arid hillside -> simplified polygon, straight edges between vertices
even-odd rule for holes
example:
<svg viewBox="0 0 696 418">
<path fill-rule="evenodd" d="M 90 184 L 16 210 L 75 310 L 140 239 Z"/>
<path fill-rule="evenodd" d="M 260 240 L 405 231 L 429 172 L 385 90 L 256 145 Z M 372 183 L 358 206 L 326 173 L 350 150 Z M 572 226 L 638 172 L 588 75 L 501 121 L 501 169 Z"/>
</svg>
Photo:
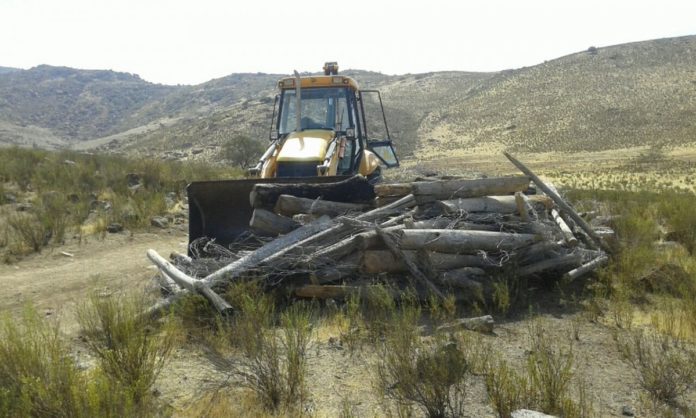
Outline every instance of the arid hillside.
<svg viewBox="0 0 696 418">
<path fill-rule="evenodd" d="M 381 89 L 392 134 L 402 155 L 416 154 L 423 159 L 465 151 L 510 149 L 517 151 L 601 151 L 636 146 L 668 146 L 693 144 L 696 136 L 696 36 L 689 36 L 589 49 L 531 67 L 490 73 L 450 72 L 398 75 L 389 75 L 359 70 L 349 70 L 342 72 L 356 78 L 363 88 Z M 149 83 L 132 74 L 41 66 L 26 70 L 0 68 L 0 143 L 44 147 L 100 148 L 106 150 L 166 156 L 172 159 L 217 159 L 221 145 L 240 133 L 265 142 L 269 130 L 276 82 L 283 75 L 255 74 L 234 74 L 194 86 L 167 86 Z"/>
</svg>

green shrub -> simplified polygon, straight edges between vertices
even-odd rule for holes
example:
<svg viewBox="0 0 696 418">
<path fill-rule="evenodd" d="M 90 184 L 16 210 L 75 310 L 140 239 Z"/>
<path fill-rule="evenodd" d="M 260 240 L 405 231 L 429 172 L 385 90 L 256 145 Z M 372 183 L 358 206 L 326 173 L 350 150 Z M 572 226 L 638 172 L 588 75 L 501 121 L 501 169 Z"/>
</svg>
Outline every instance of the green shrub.
<svg viewBox="0 0 696 418">
<path fill-rule="evenodd" d="M 19 212 L 10 214 L 7 219 L 7 223 L 14 233 L 18 240 L 16 252 L 22 253 L 26 247 L 29 251 L 38 252 L 48 243 L 50 236 L 44 225 L 34 213 L 23 213 Z"/>
<path fill-rule="evenodd" d="M 551 414 L 564 414 L 564 407 L 565 401 L 568 397 L 568 391 L 572 376 L 573 356 L 572 347 L 565 349 L 554 347 L 549 338 L 545 333 L 540 323 L 534 323 L 530 334 L 532 341 L 531 352 L 527 362 L 527 369 L 531 391 L 536 394 L 538 404 L 542 411 Z"/>
<path fill-rule="evenodd" d="M 488 398 L 497 414 L 499 418 L 510 418 L 512 413 L 517 409 L 528 408 L 532 407 L 536 402 L 535 396 L 531 389 L 529 381 L 525 376 L 521 375 L 511 368 L 505 360 L 498 359 L 491 368 L 486 376 L 486 386 Z"/>
<path fill-rule="evenodd" d="M 672 404 L 679 397 L 684 395 L 690 387 L 696 383 L 696 352 L 691 348 L 680 348 L 668 337 L 649 334 L 645 332 L 636 331 L 627 334 L 618 336 L 617 343 L 620 351 L 636 372 L 641 385 L 654 399 Z"/>
<path fill-rule="evenodd" d="M 79 372 L 66 344 L 61 338 L 57 326 L 50 324 L 40 317 L 33 308 L 27 307 L 19 320 L 5 316 L 0 327 L 0 417 L 19 417 L 23 416 L 40 417 L 118 417 L 147 416 L 143 411 L 135 409 L 129 393 L 119 386 L 115 386 L 98 371 L 83 373 Z"/>
<path fill-rule="evenodd" d="M 222 151 L 222 158 L 243 169 L 247 168 L 254 164 L 258 161 L 265 149 L 262 143 L 247 136 L 241 135 L 237 135 L 224 144 Z"/>
<path fill-rule="evenodd" d="M 421 310 L 413 294 L 406 292 L 398 309 L 386 302 L 384 295 L 380 298 L 382 309 L 377 310 L 383 315 L 382 329 L 384 333 L 382 342 L 379 348 L 379 360 L 375 370 L 377 389 L 380 394 L 395 401 L 400 410 L 409 409 L 413 403 L 430 417 L 450 417 L 460 416 L 464 411 L 466 378 L 470 372 L 470 367 L 464 350 L 454 341 L 445 339 L 442 335 L 436 335 L 432 341 L 424 342 L 420 336 L 419 322 Z"/>
<path fill-rule="evenodd" d="M 518 372 L 498 356 L 489 363 L 486 375 L 486 386 L 489 400 L 500 418 L 508 418 L 515 409 L 526 408 L 538 410 L 546 413 L 570 418 L 575 417 L 583 418 L 592 416 L 592 406 L 583 380 L 577 383 L 578 392 L 576 400 L 572 398 L 569 390 L 573 382 L 573 358 L 572 346 L 565 349 L 556 347 L 550 338 L 544 331 L 544 326 L 536 319 L 530 326 L 529 332 L 530 340 L 530 353 L 524 368 Z"/>
<path fill-rule="evenodd" d="M 225 351 L 227 346 L 211 345 L 208 349 L 211 358 L 220 366 L 228 369 L 231 374 L 242 378 L 242 384 L 254 391 L 267 410 L 277 412 L 283 407 L 291 409 L 304 401 L 308 351 L 312 338 L 312 306 L 300 304 L 292 305 L 278 316 L 272 297 L 253 284 L 240 283 L 232 287 L 228 293 L 231 303 L 235 309 L 235 316 L 227 323 L 221 323 L 220 343 L 236 347 L 241 351 L 242 360 L 230 359 Z M 282 326 L 282 330 L 277 329 L 278 324 Z"/>
<path fill-rule="evenodd" d="M 167 328 L 158 333 L 156 321 L 149 316 L 142 314 L 149 305 L 143 295 L 117 295 L 102 297 L 93 292 L 88 302 L 78 309 L 78 321 L 86 338 L 86 345 L 98 361 L 106 376 L 129 391 L 136 405 L 146 405 L 148 400 L 149 391 L 167 360 L 173 346 L 173 333 Z"/>
</svg>

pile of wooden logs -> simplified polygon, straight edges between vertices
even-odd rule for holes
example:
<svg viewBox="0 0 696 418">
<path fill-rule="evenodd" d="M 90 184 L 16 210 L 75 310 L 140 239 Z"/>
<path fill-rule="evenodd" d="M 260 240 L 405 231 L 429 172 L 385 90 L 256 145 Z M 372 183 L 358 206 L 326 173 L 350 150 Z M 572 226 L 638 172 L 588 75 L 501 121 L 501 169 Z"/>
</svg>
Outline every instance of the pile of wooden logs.
<svg viewBox="0 0 696 418">
<path fill-rule="evenodd" d="M 349 203 L 328 200 L 320 184 L 312 195 L 312 185 L 270 184 L 255 188 L 251 198 L 255 208 L 249 227 L 260 236 L 273 236 L 277 238 L 259 242 L 256 248 L 230 248 L 225 250 L 226 256 L 210 261 L 174 254 L 170 263 L 151 249 L 147 255 L 160 271 L 163 285 L 173 294 L 159 308 L 185 292 L 198 292 L 207 298 L 222 313 L 232 308 L 217 294 L 232 282 L 245 279 L 263 280 L 270 287 L 284 286 L 297 297 L 318 298 L 339 298 L 377 282 L 391 284 L 395 288 L 414 287 L 421 295 L 455 295 L 459 300 L 474 301 L 490 297 L 496 281 L 515 281 L 536 278 L 573 280 L 607 263 L 610 250 L 603 239 L 558 194 L 553 187 L 545 183 L 515 158 L 506 154 L 524 175 L 494 178 L 431 180 L 374 185 L 374 199 Z M 539 193 L 530 194 L 530 181 Z M 318 195 L 323 198 L 301 197 Z"/>
</svg>

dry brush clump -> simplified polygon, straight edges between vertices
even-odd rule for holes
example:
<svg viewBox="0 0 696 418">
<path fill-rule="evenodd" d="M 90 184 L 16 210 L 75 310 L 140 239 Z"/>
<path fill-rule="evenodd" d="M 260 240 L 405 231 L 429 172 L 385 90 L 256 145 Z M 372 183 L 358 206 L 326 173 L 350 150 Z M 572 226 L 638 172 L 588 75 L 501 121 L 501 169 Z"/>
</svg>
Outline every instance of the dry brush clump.
<svg viewBox="0 0 696 418">
<path fill-rule="evenodd" d="M 165 412 L 152 406 L 137 405 L 130 389 L 116 384 L 100 369 L 82 371 L 73 357 L 67 343 L 61 336 L 57 326 L 40 317 L 33 308 L 27 307 L 20 318 L 3 317 L 0 327 L 0 417 L 30 416 L 35 417 L 140 417 L 157 415 Z"/>
<path fill-rule="evenodd" d="M 587 393 L 586 383 L 577 377 L 573 368 L 575 359 L 571 343 L 566 347 L 556 345 L 544 329 L 544 325 L 538 320 L 534 320 L 529 328 L 530 349 L 524 366 L 516 368 L 499 355 L 494 355 L 487 365 L 485 381 L 489 400 L 497 415 L 502 418 L 509 418 L 513 411 L 520 409 L 534 409 L 549 414 L 567 417 L 588 417 L 593 416 L 592 404 Z M 578 389 L 576 394 L 571 393 L 572 386 Z"/>
<path fill-rule="evenodd" d="M 149 305 L 146 298 L 142 294 L 102 296 L 94 292 L 88 301 L 79 307 L 77 314 L 85 344 L 96 359 L 104 373 L 114 384 L 124 388 L 131 396 L 135 405 L 139 407 L 146 407 L 150 400 L 150 390 L 167 361 L 174 345 L 174 334 L 169 322 L 163 328 L 150 316 L 143 314 Z"/>
<path fill-rule="evenodd" d="M 423 339 L 418 325 L 422 310 L 413 296 L 407 293 L 401 298 L 400 306 L 387 305 L 383 312 L 385 321 L 381 323 L 382 340 L 378 345 L 379 358 L 375 372 L 375 387 L 378 395 L 386 400 L 384 407 L 388 413 L 394 406 L 399 413 L 412 413 L 414 408 L 418 408 L 429 417 L 459 417 L 465 412 L 466 387 L 471 371 L 470 361 L 467 355 L 467 348 L 456 341 L 438 333 L 429 340 Z"/>
<path fill-rule="evenodd" d="M 209 339 L 204 348 L 212 362 L 222 371 L 239 380 L 239 384 L 252 390 L 265 410 L 273 412 L 284 411 L 290 413 L 302 406 L 307 397 L 306 382 L 308 351 L 313 340 L 314 309 L 310 304 L 296 303 L 287 307 L 279 313 L 274 298 L 270 295 L 263 292 L 253 284 L 241 283 L 231 288 L 228 295 L 236 311 L 232 317 L 219 321 L 216 337 Z"/>
<path fill-rule="evenodd" d="M 9 252 L 16 256 L 38 251 L 50 244 L 61 244 L 68 238 L 95 233 L 105 233 L 108 223 L 119 223 L 127 228 L 136 229 L 148 227 L 153 216 L 167 215 L 172 208 L 167 205 L 165 196 L 170 195 L 182 200 L 185 185 L 194 180 L 232 178 L 240 176 L 240 170 L 192 163 L 167 162 L 149 159 L 131 159 L 111 155 L 83 154 L 76 152 L 54 152 L 14 148 L 0 149 L 0 205 L 13 208 L 0 216 L 8 223 L 6 227 L 14 237 L 6 246 Z"/>
<path fill-rule="evenodd" d="M 637 330 L 627 333 L 617 334 L 616 339 L 617 345 L 624 358 L 634 369 L 640 384 L 654 399 L 669 404 L 673 404 L 696 384 L 696 351 L 690 344 L 682 344 L 670 337 L 647 332 L 642 330 Z"/>
</svg>

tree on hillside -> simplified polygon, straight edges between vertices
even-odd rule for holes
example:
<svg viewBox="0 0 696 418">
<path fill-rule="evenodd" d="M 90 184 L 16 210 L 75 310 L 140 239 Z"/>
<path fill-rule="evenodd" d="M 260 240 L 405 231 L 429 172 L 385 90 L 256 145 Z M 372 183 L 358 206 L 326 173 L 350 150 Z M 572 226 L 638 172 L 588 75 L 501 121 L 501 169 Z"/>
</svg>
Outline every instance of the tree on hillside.
<svg viewBox="0 0 696 418">
<path fill-rule="evenodd" d="M 244 135 L 236 135 L 225 143 L 222 150 L 222 158 L 242 168 L 246 169 L 256 162 L 264 151 L 263 145 L 258 141 Z"/>
</svg>

